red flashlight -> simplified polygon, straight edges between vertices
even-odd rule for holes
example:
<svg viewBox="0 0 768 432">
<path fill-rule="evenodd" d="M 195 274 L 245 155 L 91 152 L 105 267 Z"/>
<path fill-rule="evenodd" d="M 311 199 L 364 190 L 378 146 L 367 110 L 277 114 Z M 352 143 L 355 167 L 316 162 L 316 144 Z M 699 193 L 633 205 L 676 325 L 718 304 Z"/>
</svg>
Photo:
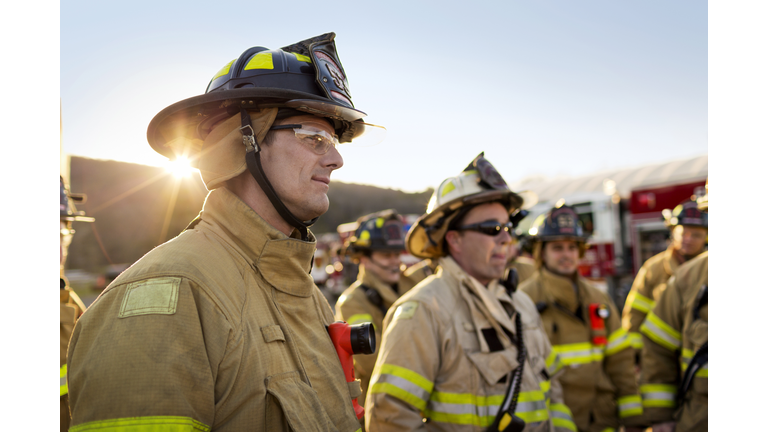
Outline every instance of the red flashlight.
<svg viewBox="0 0 768 432">
<path fill-rule="evenodd" d="M 328 331 L 344 371 L 346 382 L 355 382 L 353 354 L 372 354 L 375 352 L 376 344 L 374 328 L 372 323 L 365 323 L 354 325 L 350 325 L 342 321 L 338 321 L 328 325 Z M 354 410 L 358 420 L 364 416 L 364 408 L 359 405 L 356 397 L 352 401 Z"/>
</svg>

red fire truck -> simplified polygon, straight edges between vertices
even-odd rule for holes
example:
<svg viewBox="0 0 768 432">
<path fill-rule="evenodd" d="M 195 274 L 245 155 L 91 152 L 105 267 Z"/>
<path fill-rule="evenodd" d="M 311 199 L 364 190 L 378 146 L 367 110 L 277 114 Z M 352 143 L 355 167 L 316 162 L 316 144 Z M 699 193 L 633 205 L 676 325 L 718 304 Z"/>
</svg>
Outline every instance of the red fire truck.
<svg viewBox="0 0 768 432">
<path fill-rule="evenodd" d="M 579 215 L 585 230 L 590 236 L 588 249 L 580 264 L 579 272 L 596 286 L 613 296 L 618 306 L 622 306 L 635 275 L 645 260 L 667 248 L 669 233 L 663 222 L 662 210 L 673 208 L 690 196 L 703 194 L 708 172 L 708 155 L 632 168 L 605 171 L 586 176 L 563 178 L 530 178 L 510 185 L 514 191 L 528 190 L 536 193 L 540 201 L 530 209 L 530 214 L 518 227 L 517 234 L 526 234 L 537 216 L 549 210 L 561 199 L 574 208 Z"/>
</svg>

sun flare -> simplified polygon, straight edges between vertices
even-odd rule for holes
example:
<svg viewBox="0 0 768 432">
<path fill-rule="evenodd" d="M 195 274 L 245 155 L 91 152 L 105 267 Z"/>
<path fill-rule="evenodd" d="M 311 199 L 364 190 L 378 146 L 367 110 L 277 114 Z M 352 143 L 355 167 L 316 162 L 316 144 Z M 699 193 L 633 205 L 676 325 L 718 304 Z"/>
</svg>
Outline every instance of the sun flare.
<svg viewBox="0 0 768 432">
<path fill-rule="evenodd" d="M 166 168 L 166 170 L 173 174 L 176 178 L 185 178 L 190 176 L 195 170 L 190 164 L 189 160 L 180 158 L 172 161 L 168 161 Z"/>
</svg>

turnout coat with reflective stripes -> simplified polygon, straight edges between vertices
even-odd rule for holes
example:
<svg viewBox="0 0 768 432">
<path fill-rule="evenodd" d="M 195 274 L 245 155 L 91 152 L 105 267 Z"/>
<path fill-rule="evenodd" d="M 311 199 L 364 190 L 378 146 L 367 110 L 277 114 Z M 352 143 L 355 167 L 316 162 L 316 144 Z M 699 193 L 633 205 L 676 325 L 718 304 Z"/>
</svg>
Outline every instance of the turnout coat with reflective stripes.
<svg viewBox="0 0 768 432">
<path fill-rule="evenodd" d="M 428 278 L 398 300 L 390 309 L 384 321 L 384 337 L 366 398 L 366 426 L 369 432 L 422 430 L 431 431 L 484 431 L 493 421 L 503 400 L 507 385 L 505 377 L 518 366 L 516 346 L 503 335 L 503 350 L 491 351 L 484 334 L 499 325 L 489 321 L 468 300 L 472 295 L 465 284 L 469 276 L 450 258 L 441 258 L 436 275 Z M 558 372 L 560 365 L 547 340 L 534 306 L 525 294 L 515 292 L 510 302 L 521 315 L 527 355 L 516 414 L 528 422 L 525 431 L 560 431 L 575 430 L 568 408 L 562 403 L 562 392 L 556 377 L 548 378 Z M 510 301 L 503 288 L 494 281 L 490 283 L 486 291 Z"/>
<path fill-rule="evenodd" d="M 69 430 L 70 419 L 67 377 L 67 369 L 66 358 L 68 345 L 76 322 L 86 308 L 76 293 L 66 286 L 66 281 L 62 277 L 61 284 L 64 288 L 60 289 L 60 393 L 60 428 L 61 432 Z"/>
<path fill-rule="evenodd" d="M 708 252 L 704 252 L 679 268 L 669 280 L 665 291 L 641 328 L 644 339 L 640 388 L 647 419 L 653 424 L 677 420 L 676 432 L 697 431 L 706 431 L 708 418 L 708 369 L 706 363 L 694 376 L 692 385 L 680 407 L 676 406 L 676 397 L 680 379 L 696 351 L 708 340 L 708 305 L 703 305 L 698 311 L 698 318 L 694 319 L 694 311 L 701 288 L 708 285 Z"/>
<path fill-rule="evenodd" d="M 150 252 L 115 280 L 79 319 L 69 349 L 69 381 L 73 432 L 91 430 L 254 431 L 357 431 L 360 427 L 351 403 L 351 395 L 360 391 L 347 385 L 339 360 L 325 326 L 333 322 L 333 312 L 309 274 L 316 242 L 286 236 L 269 225 L 239 198 L 223 187 L 209 192 L 198 224 Z"/>
<path fill-rule="evenodd" d="M 388 308 L 398 299 L 398 294 L 387 284 L 371 272 L 367 272 L 364 266 L 360 266 L 357 281 L 348 287 L 339 298 L 336 304 L 336 319 L 345 321 L 350 325 L 370 322 L 374 325 L 377 348 L 374 354 L 368 355 L 353 355 L 355 372 L 355 377 L 361 380 L 362 394 L 358 399 L 359 405 L 364 406 L 364 399 L 375 363 L 381 342 L 381 332 L 384 313 L 368 299 L 361 285 L 364 285 L 378 292 L 382 299 L 384 308 Z"/>
<path fill-rule="evenodd" d="M 639 356 L 642 347 L 642 337 L 640 333 L 640 327 L 648 314 L 654 307 L 666 285 L 668 279 L 679 266 L 679 261 L 671 244 L 665 251 L 650 258 L 643 264 L 634 281 L 625 303 L 622 321 L 623 328 L 629 332 L 631 344 Z"/>
<path fill-rule="evenodd" d="M 602 431 L 608 428 L 618 428 L 620 424 L 628 426 L 642 426 L 642 409 L 634 372 L 634 356 L 627 333 L 621 326 L 617 308 L 608 296 L 592 286 L 580 276 L 575 285 L 572 279 L 555 274 L 542 267 L 533 276 L 520 286 L 519 290 L 528 294 L 535 304 L 545 304 L 546 308 L 541 313 L 541 318 L 550 342 L 565 366 L 560 381 L 562 385 L 566 404 L 571 409 L 575 423 L 580 431 Z M 599 333 L 592 331 L 589 316 L 589 306 L 592 302 L 608 306 L 611 315 L 605 320 L 605 330 Z M 592 338 L 597 335 L 607 337 L 607 345 L 595 345 Z"/>
</svg>

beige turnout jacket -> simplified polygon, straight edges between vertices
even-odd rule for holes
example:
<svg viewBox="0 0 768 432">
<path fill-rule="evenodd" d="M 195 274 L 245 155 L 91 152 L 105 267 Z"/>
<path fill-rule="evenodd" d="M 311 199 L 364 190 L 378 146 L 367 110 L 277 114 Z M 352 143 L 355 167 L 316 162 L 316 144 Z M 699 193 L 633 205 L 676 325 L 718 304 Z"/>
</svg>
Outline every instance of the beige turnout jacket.
<svg viewBox="0 0 768 432">
<path fill-rule="evenodd" d="M 556 378 L 551 378 L 561 366 L 546 337 L 534 305 L 524 293 L 516 292 L 510 299 L 503 287 L 494 281 L 486 288 L 460 268 L 452 258 L 440 258 L 438 271 L 400 298 L 390 309 L 384 321 L 383 341 L 366 399 L 366 428 L 370 432 L 419 430 L 432 431 L 484 431 L 493 421 L 504 398 L 508 376 L 518 365 L 516 346 L 506 333 L 518 334 L 513 321 L 501 304 L 505 303 L 521 314 L 524 340 L 527 352 L 516 414 L 527 422 L 525 431 L 572 430 L 573 426 L 569 410 L 563 403 L 560 385 Z"/>
<path fill-rule="evenodd" d="M 69 350 L 69 383 L 73 431 L 96 430 L 253 431 L 355 431 L 360 427 L 352 408 L 351 397 L 360 391 L 347 385 L 342 368 L 325 326 L 333 322 L 332 310 L 308 274 L 316 243 L 288 237 L 273 228 L 230 191 L 222 187 L 209 193 L 198 224 L 163 245 L 157 247 L 117 278 L 77 322 Z"/>
</svg>

